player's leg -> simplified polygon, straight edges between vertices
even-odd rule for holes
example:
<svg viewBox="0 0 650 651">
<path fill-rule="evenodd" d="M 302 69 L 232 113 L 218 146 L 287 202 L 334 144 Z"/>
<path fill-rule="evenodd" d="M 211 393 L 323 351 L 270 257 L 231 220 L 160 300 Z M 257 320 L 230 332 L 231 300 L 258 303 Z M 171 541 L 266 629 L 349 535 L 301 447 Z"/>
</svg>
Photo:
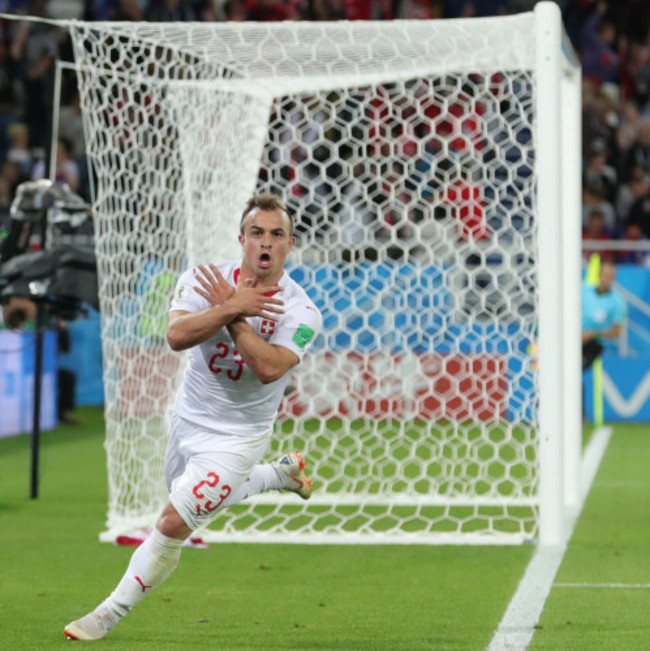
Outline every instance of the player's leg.
<svg viewBox="0 0 650 651">
<path fill-rule="evenodd" d="M 596 340 L 593 339 L 586 342 L 582 345 L 582 370 L 584 371 L 591 367 L 593 363 L 602 353 L 604 349 L 603 344 Z"/>
<path fill-rule="evenodd" d="M 65 627 L 64 631 L 67 638 L 86 640 L 103 639 L 115 624 L 156 587 L 164 582 L 173 572 L 178 564 L 182 543 L 192 532 L 213 520 L 219 510 L 257 493 L 273 489 L 294 491 L 306 499 L 311 495 L 311 485 L 304 473 L 305 464 L 299 453 L 291 453 L 272 464 L 254 465 L 264 455 L 269 439 L 264 437 L 251 441 L 245 439 L 221 437 L 216 439 L 206 439 L 200 433 L 188 434 L 186 424 L 178 420 L 173 424 L 166 462 L 166 472 L 170 489 L 170 501 L 162 512 L 153 532 L 133 554 L 126 572 L 111 595 L 89 614 Z"/>
<path fill-rule="evenodd" d="M 274 463 L 253 465 L 245 481 L 237 487 L 232 486 L 230 494 L 224 499 L 218 498 L 219 508 L 235 505 L 253 495 L 272 490 L 285 490 L 297 493 L 304 499 L 310 499 L 312 492 L 312 485 L 305 473 L 306 464 L 298 451 L 284 455 Z M 203 441 L 205 446 L 212 447 L 209 453 L 231 468 L 238 468 L 240 472 L 245 471 L 238 461 L 242 459 L 261 459 L 265 454 L 271 439 L 271 431 L 254 438 L 228 437 L 220 434 L 217 439 L 211 431 Z M 182 445 L 183 435 L 187 428 L 183 420 L 175 417 L 165 465 L 168 487 L 171 492 L 173 480 L 182 474 L 185 467 L 184 459 L 188 452 L 187 445 Z"/>
<path fill-rule="evenodd" d="M 152 590 L 164 582 L 175 571 L 180 558 L 182 542 L 194 531 L 185 522 L 194 520 L 186 515 L 184 519 L 171 501 L 163 511 L 152 533 L 134 552 L 125 573 L 115 589 L 96 609 L 79 620 L 72 622 L 63 630 L 67 638 L 81 640 L 95 640 L 104 638 L 115 625 Z M 220 482 L 225 473 L 207 472 L 202 480 L 191 479 L 194 484 L 192 495 L 198 515 L 194 527 L 203 526 L 205 518 L 213 519 L 219 509 L 239 502 L 254 494 L 268 490 L 281 489 L 294 491 L 307 500 L 311 494 L 311 485 L 304 473 L 305 463 L 297 452 L 282 457 L 278 462 L 256 466 L 246 481 L 242 475 L 240 485 L 233 490 L 230 486 L 236 483 L 232 478 Z"/>
<path fill-rule="evenodd" d="M 309 499 L 312 494 L 312 485 L 305 473 L 306 464 L 300 452 L 296 451 L 283 456 L 277 461 L 271 464 L 275 470 L 279 473 L 283 480 L 283 485 L 280 490 L 287 490 L 296 493 L 303 499 Z"/>
<path fill-rule="evenodd" d="M 299 452 L 292 452 L 281 457 L 278 461 L 268 464 L 260 464 L 255 467 L 246 481 L 224 501 L 224 507 L 235 505 L 253 495 L 272 490 L 285 490 L 297 493 L 302 499 L 310 499 L 312 492 L 312 485 L 305 473 L 306 464 Z"/>
<path fill-rule="evenodd" d="M 192 532 L 179 517 L 172 504 L 167 504 L 156 526 L 148 537 L 134 552 L 124 575 L 109 597 L 90 613 L 79 620 L 74 621 L 64 628 L 64 633 L 69 639 L 86 640 L 102 639 L 118 622 L 124 616 L 152 590 L 166 580 L 177 567 L 180 558 L 182 542 Z M 172 520 L 179 522 L 174 530 L 171 524 Z M 166 535 L 161 528 L 168 533 L 173 535 Z"/>
<path fill-rule="evenodd" d="M 102 639 L 115 625 L 124 616 L 152 590 L 166 580 L 176 568 L 180 557 L 182 544 L 192 531 L 170 501 L 163 510 L 152 533 L 134 552 L 124 575 L 111 595 L 92 611 L 80 619 L 72 622 L 65 627 L 64 633 L 69 639 L 92 640 Z M 182 449 L 183 439 L 188 433 L 182 421 L 174 418 L 166 456 L 165 469 L 169 484 L 186 471 L 189 451 Z"/>
</svg>

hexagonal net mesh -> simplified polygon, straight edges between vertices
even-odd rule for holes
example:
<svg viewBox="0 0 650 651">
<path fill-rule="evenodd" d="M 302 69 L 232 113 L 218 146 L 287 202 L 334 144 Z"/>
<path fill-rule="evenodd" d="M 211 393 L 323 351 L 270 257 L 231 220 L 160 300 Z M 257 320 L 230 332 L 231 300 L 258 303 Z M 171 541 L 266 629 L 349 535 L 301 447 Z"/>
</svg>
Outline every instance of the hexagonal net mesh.
<svg viewBox="0 0 650 651">
<path fill-rule="evenodd" d="M 536 327 L 537 219 L 535 214 L 534 61 L 531 14 L 503 19 L 377 23 L 205 24 L 71 24 L 90 161 L 93 167 L 105 369 L 110 534 L 150 526 L 165 498 L 162 467 L 170 406 L 182 369 L 182 358 L 168 350 L 164 338 L 168 300 L 179 273 L 189 265 L 237 257 L 237 214 L 254 191 L 276 191 L 286 200 L 295 218 L 299 238 L 288 267 L 324 313 L 324 333 L 293 376 L 280 413 L 270 457 L 300 448 L 308 460 L 316 494 L 307 504 L 290 495 L 267 494 L 221 513 L 208 535 L 229 540 L 415 542 L 528 539 L 536 535 L 538 518 L 537 380 L 530 351 Z"/>
</svg>

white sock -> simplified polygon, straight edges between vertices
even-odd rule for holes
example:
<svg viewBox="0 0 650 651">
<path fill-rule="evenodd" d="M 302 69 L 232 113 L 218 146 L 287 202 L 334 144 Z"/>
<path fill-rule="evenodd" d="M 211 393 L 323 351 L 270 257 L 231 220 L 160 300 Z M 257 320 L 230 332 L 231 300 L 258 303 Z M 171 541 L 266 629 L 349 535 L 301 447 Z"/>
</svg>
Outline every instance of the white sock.
<svg viewBox="0 0 650 651">
<path fill-rule="evenodd" d="M 154 529 L 151 534 L 134 552 L 124 576 L 110 596 L 94 610 L 112 626 L 124 616 L 154 588 L 163 583 L 177 567 L 181 552 L 182 540 L 170 538 Z M 240 486 L 224 501 L 223 506 L 230 506 L 239 503 L 252 495 L 271 490 L 280 490 L 286 487 L 286 474 L 269 464 L 256 466 L 247 480 Z"/>
<path fill-rule="evenodd" d="M 125 615 L 153 589 L 164 582 L 173 572 L 176 568 L 180 559 L 182 540 L 167 537 L 154 528 L 150 536 L 134 551 L 125 574 L 111 595 L 94 610 L 104 617 L 113 620 L 113 624 Z"/>
<path fill-rule="evenodd" d="M 271 464 L 256 465 L 249 478 L 240 485 L 223 503 L 224 507 L 238 504 L 252 495 L 271 490 L 280 490 L 286 487 L 286 475 L 281 470 L 277 469 Z"/>
</svg>

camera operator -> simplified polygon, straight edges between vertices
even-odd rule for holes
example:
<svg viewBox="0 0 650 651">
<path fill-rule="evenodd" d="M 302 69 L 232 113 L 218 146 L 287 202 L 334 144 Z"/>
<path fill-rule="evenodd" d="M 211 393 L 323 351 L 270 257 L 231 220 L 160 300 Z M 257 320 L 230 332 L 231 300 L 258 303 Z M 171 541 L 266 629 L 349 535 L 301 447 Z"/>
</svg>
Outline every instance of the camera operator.
<svg viewBox="0 0 650 651">
<path fill-rule="evenodd" d="M 28 298 L 12 296 L 2 308 L 2 317 L 5 325 L 0 324 L 0 328 L 5 328 L 13 330 L 34 330 L 36 326 L 37 310 L 36 304 Z M 71 415 L 76 406 L 75 394 L 76 386 L 76 377 L 73 371 L 59 367 L 57 371 L 58 383 L 58 394 L 57 398 L 59 422 L 66 425 L 75 426 L 81 425 L 80 421 Z M 50 317 L 51 327 L 57 330 L 58 348 L 59 352 L 69 352 L 71 344 L 67 322 L 57 318 Z"/>
</svg>

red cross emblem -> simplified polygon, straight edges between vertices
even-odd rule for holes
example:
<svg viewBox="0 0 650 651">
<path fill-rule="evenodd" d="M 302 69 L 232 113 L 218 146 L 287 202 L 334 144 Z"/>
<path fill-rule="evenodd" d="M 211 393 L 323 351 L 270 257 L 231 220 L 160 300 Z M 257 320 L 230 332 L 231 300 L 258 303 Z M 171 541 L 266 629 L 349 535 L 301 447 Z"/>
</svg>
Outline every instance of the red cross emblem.
<svg viewBox="0 0 650 651">
<path fill-rule="evenodd" d="M 273 335 L 275 328 L 275 322 L 268 320 L 262 320 L 260 330 L 261 334 L 266 335 Z"/>
</svg>

